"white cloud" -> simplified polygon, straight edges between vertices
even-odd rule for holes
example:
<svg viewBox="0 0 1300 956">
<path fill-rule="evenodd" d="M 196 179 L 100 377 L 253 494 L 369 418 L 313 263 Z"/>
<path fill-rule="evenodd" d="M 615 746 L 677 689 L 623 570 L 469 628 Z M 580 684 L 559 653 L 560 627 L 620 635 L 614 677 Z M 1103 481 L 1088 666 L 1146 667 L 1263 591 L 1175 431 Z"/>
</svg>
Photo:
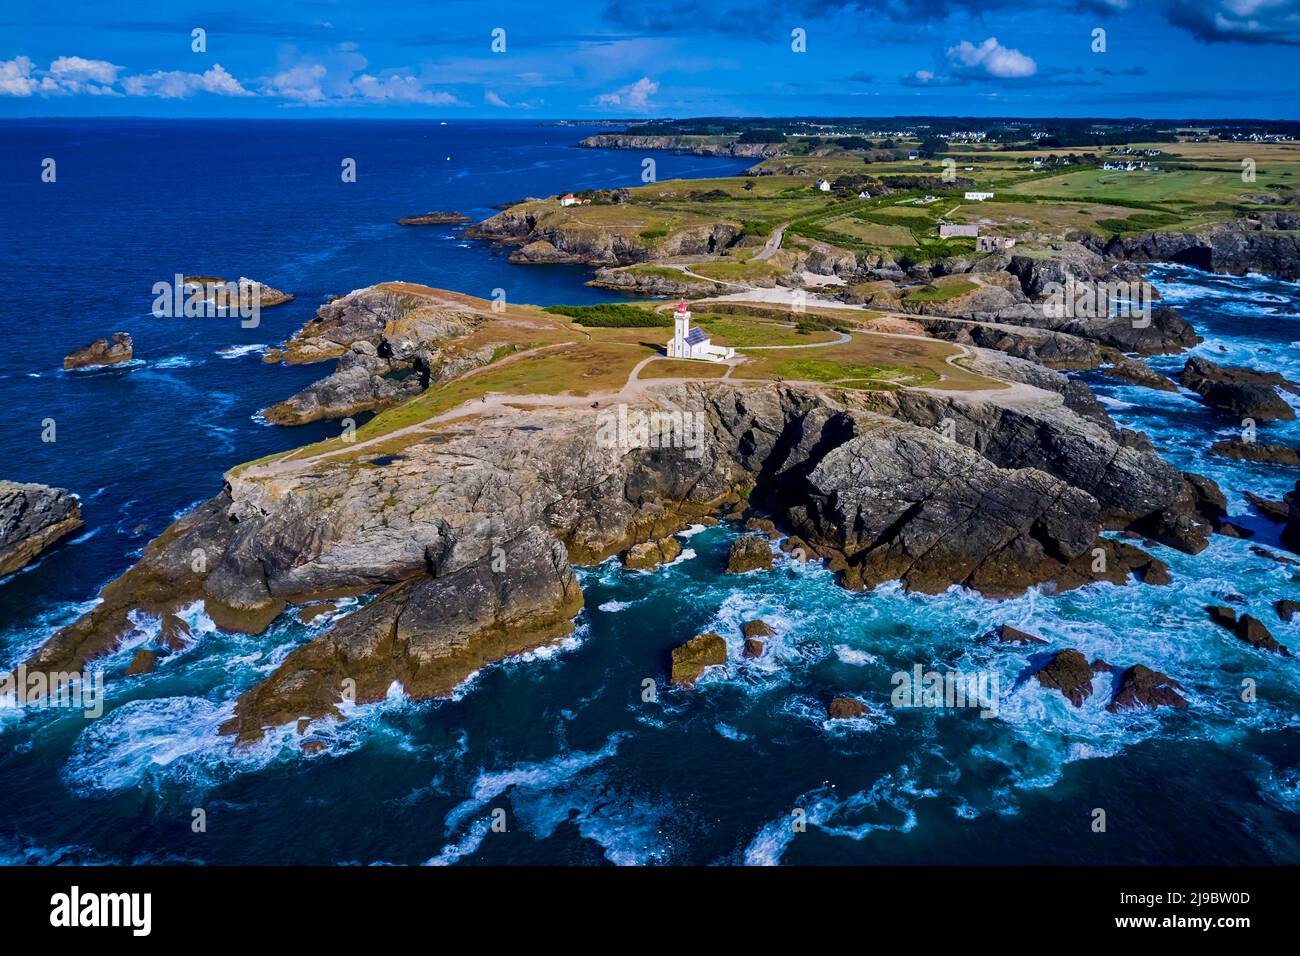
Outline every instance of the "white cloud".
<svg viewBox="0 0 1300 956">
<path fill-rule="evenodd" d="M 117 80 L 117 75 L 120 68 L 108 61 L 87 59 L 77 56 L 60 56 L 50 63 L 49 73 L 54 80 L 61 84 L 76 84 L 84 82 L 92 82 L 104 85 L 113 85 Z"/>
<path fill-rule="evenodd" d="M 18 56 L 14 60 L 0 61 L 0 95 L 5 95 L 26 97 L 31 95 L 38 89 L 39 81 L 32 77 L 33 64 L 30 59 L 24 56 Z"/>
<path fill-rule="evenodd" d="M 622 108 L 634 111 L 643 111 L 650 107 L 649 99 L 659 91 L 659 84 L 648 77 L 644 76 L 634 83 L 623 87 L 612 93 L 601 94 L 597 99 L 597 104 L 606 107 Z"/>
<path fill-rule="evenodd" d="M 995 37 L 989 37 L 977 46 L 966 40 L 946 51 L 953 66 L 960 66 L 998 79 L 1021 78 L 1032 76 L 1038 71 L 1034 60 L 1017 50 L 1002 46 Z"/>
<path fill-rule="evenodd" d="M 486 90 L 484 94 L 484 100 L 489 105 L 502 108 L 509 108 L 511 105 L 495 92 L 491 90 Z"/>
<path fill-rule="evenodd" d="M 327 74 L 326 68 L 318 63 L 301 63 L 280 72 L 271 77 L 266 87 L 266 92 L 270 95 L 312 103 L 325 101 L 327 98 L 320 84 Z"/>
<path fill-rule="evenodd" d="M 125 77 L 121 84 L 128 95 L 139 96 L 154 96 L 167 99 L 183 99 L 203 92 L 225 96 L 251 96 L 255 94 L 245 88 L 227 71 L 219 63 L 200 74 L 181 71 L 158 71 L 148 75 Z"/>
<path fill-rule="evenodd" d="M 449 105 L 457 102 L 456 98 L 448 93 L 426 89 L 419 78 L 409 75 L 393 75 L 383 78 L 362 74 L 355 79 L 352 84 L 357 94 L 368 101 L 396 103 L 417 103 L 427 105 Z"/>
</svg>

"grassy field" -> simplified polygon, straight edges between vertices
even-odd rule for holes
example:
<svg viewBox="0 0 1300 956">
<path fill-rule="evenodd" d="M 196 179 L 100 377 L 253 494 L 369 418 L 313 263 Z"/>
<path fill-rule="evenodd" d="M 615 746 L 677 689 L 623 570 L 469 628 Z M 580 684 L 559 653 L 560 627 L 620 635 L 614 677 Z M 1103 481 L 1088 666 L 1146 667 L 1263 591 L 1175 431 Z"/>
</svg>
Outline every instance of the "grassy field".
<svg viewBox="0 0 1300 956">
<path fill-rule="evenodd" d="M 715 344 L 740 348 L 759 346 L 807 345 L 818 342 L 832 341 L 838 337 L 836 332 L 820 329 L 802 332 L 779 322 L 763 318 L 703 313 L 693 316 L 693 321 L 706 330 L 713 339 Z"/>
</svg>

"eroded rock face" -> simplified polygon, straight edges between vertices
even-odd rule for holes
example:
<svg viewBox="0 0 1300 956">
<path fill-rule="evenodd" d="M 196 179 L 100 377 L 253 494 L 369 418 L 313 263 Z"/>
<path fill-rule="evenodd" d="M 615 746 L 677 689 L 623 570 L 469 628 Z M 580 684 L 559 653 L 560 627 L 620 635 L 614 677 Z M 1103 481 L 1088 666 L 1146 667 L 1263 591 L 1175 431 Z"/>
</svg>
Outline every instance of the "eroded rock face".
<svg viewBox="0 0 1300 956">
<path fill-rule="evenodd" d="M 0 578 L 23 567 L 56 542 L 83 524 L 78 499 L 68 491 L 39 484 L 0 481 Z"/>
<path fill-rule="evenodd" d="M 114 332 L 111 337 L 111 341 L 107 339 L 99 339 L 68 354 L 62 362 L 65 370 L 112 365 L 130 361 L 133 357 L 133 342 L 131 336 L 124 332 Z"/>
<path fill-rule="evenodd" d="M 671 682 L 677 686 L 691 687 L 703 674 L 706 667 L 724 665 L 727 661 L 725 640 L 715 633 L 707 632 L 695 637 L 672 651 Z"/>
<path fill-rule="evenodd" d="M 1261 372 L 1243 368 L 1222 366 L 1198 356 L 1188 360 L 1179 377 L 1184 386 L 1198 393 L 1207 406 L 1233 415 L 1261 420 L 1292 420 L 1296 417 L 1293 409 L 1278 393 L 1279 387 L 1300 394 L 1300 388 L 1275 372 Z"/>
<path fill-rule="evenodd" d="M 270 679 L 239 698 L 234 718 L 221 729 L 244 740 L 257 739 L 265 729 L 300 718 L 336 715 L 345 680 L 354 681 L 356 703 L 380 701 L 395 681 L 416 699 L 448 695 L 466 676 L 488 663 L 550 642 L 572 630 L 572 618 L 582 608 L 582 594 L 562 547 L 541 528 L 533 527 L 505 544 L 497 571 L 490 560 L 476 562 L 442 574 L 410 580 L 393 587 L 324 635 L 292 653 Z"/>
<path fill-rule="evenodd" d="M 305 364 L 338 358 L 336 371 L 261 412 L 266 419 L 274 424 L 295 425 L 382 409 L 417 395 L 432 383 L 457 376 L 491 362 L 500 343 L 484 343 L 471 348 L 456 348 L 449 343 L 474 331 L 483 321 L 482 315 L 456 301 L 425 294 L 393 284 L 382 284 L 356 291 L 327 303 L 277 354 L 289 364 Z"/>
<path fill-rule="evenodd" d="M 1134 237 L 1115 237 L 1104 246 L 1104 255 L 1145 262 L 1173 262 L 1189 265 L 1208 271 L 1241 275 L 1250 272 L 1260 272 L 1291 280 L 1300 279 L 1300 241 L 1295 232 L 1300 226 L 1300 217 L 1293 213 L 1269 213 L 1222 225 L 1200 233 L 1155 233 Z"/>
</svg>

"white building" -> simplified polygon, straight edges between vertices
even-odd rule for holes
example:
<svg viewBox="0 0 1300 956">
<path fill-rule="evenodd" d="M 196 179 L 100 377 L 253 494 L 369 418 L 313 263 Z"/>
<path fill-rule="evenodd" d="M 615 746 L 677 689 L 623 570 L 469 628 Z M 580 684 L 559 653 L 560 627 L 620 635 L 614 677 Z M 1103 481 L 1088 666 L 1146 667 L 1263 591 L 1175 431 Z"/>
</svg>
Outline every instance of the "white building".
<svg viewBox="0 0 1300 956">
<path fill-rule="evenodd" d="M 871 195 L 869 191 L 865 190 L 861 190 L 858 195 L 858 199 L 870 199 Z"/>
<path fill-rule="evenodd" d="M 993 198 L 994 192 L 978 191 L 967 191 L 964 195 L 965 200 L 984 201 Z"/>
<path fill-rule="evenodd" d="M 690 324 L 691 313 L 687 310 L 685 303 L 680 301 L 674 315 L 674 336 L 667 344 L 667 353 L 670 358 L 695 359 L 716 362 L 721 362 L 734 358 L 735 352 L 733 348 L 712 346 L 710 337 L 699 328 L 691 329 Z"/>
<path fill-rule="evenodd" d="M 831 189 L 831 185 L 829 181 L 825 179 L 817 179 L 814 185 L 815 189 L 825 192 L 829 192 Z"/>
<path fill-rule="evenodd" d="M 582 202 L 576 197 L 572 193 L 561 196 L 560 201 L 561 206 L 568 206 L 580 204 Z"/>
<path fill-rule="evenodd" d="M 978 225 L 952 224 L 940 224 L 939 231 L 940 238 L 967 237 L 978 237 Z"/>
</svg>

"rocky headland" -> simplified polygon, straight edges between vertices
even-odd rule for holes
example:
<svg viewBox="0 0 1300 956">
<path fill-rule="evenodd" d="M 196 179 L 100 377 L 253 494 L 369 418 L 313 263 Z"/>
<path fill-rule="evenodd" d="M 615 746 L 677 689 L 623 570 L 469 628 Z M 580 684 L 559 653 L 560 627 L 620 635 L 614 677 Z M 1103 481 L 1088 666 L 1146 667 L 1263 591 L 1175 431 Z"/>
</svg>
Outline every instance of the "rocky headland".
<svg viewBox="0 0 1300 956">
<path fill-rule="evenodd" d="M 704 416 L 704 448 L 697 458 L 675 448 L 603 446 L 590 408 L 570 405 L 501 406 L 440 424 L 436 442 L 417 441 L 380 459 L 360 448 L 256 463 L 232 470 L 219 494 L 182 517 L 147 547 L 140 561 L 101 592 L 101 604 L 51 639 L 30 661 L 45 668 L 75 669 L 115 648 L 135 611 L 163 617 L 197 599 L 220 627 L 257 633 L 290 605 L 347 594 L 373 594 L 368 604 L 295 651 L 267 680 L 242 696 L 226 731 L 246 741 L 288 721 L 333 715 L 345 690 L 361 703 L 380 699 L 396 680 L 414 697 L 441 696 L 482 665 L 557 639 L 583 604 L 571 567 L 626 553 L 630 567 L 672 559 L 663 539 L 695 520 L 750 502 L 832 567 L 849 589 L 899 579 L 908 589 L 936 593 L 958 583 L 992 596 L 1015 595 L 1034 585 L 1067 590 L 1097 580 L 1167 582 L 1164 563 L 1129 542 L 1103 533 L 1124 529 L 1193 554 L 1205 546 L 1222 509 L 1212 481 L 1180 473 L 1156 455 L 1142 436 L 1116 428 L 1085 387 L 1032 362 L 976 347 L 966 359 L 971 365 L 1016 387 L 985 392 L 857 391 L 768 383 L 663 381 L 645 390 L 637 408 L 692 410 Z M 350 353 L 359 321 L 395 355 L 407 355 L 391 323 L 410 318 L 436 340 L 447 324 L 473 324 L 469 316 L 435 310 L 414 319 L 393 287 L 362 290 L 327 306 L 287 347 L 313 359 Z M 767 558 L 772 559 L 766 533 L 741 538 Z"/>
</svg>

